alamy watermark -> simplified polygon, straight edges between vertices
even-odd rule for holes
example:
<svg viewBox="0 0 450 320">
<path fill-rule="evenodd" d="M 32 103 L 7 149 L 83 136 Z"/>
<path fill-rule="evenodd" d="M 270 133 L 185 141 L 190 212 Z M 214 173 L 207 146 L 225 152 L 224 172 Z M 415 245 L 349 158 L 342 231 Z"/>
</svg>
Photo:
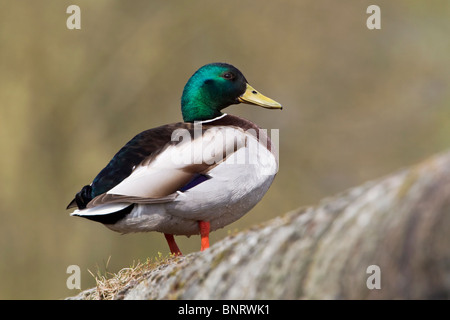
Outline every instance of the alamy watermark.
<svg viewBox="0 0 450 320">
<path fill-rule="evenodd" d="M 270 139 L 267 129 L 255 129 L 251 128 L 245 131 L 239 128 L 229 127 L 212 127 L 205 130 L 201 122 L 195 122 L 193 130 L 181 128 L 172 131 L 171 140 L 177 147 L 165 149 L 172 165 L 177 166 L 183 166 L 201 164 L 212 165 L 222 163 L 232 165 L 257 165 L 262 174 L 271 175 L 277 173 L 278 167 L 274 160 L 279 158 L 279 129 L 270 129 Z"/>
<path fill-rule="evenodd" d="M 66 287 L 71 290 L 76 289 L 81 289 L 81 271 L 79 266 L 77 265 L 69 265 L 66 270 L 66 273 L 71 275 L 67 278 L 66 283 Z"/>
<path fill-rule="evenodd" d="M 366 281 L 366 285 L 369 290 L 377 289 L 381 289 L 381 270 L 379 266 L 377 265 L 369 265 L 366 270 L 366 274 L 370 274 Z"/>
<path fill-rule="evenodd" d="M 366 10 L 367 15 L 368 14 L 372 14 L 367 18 L 366 23 L 366 25 L 369 30 L 373 30 L 377 29 L 377 30 L 381 29 L 381 10 L 379 6 L 375 5 L 370 5 Z"/>
<path fill-rule="evenodd" d="M 67 29 L 72 30 L 81 30 L 81 8 L 77 5 L 69 5 L 66 10 L 66 13 L 71 15 L 66 19 L 66 25 Z M 371 14 L 366 21 L 366 25 L 369 30 L 377 30 L 381 29 L 381 8 L 377 5 L 371 5 L 367 7 L 366 12 L 367 14 Z"/>
<path fill-rule="evenodd" d="M 71 5 L 67 7 L 66 12 L 66 13 L 71 15 L 66 19 L 66 27 L 70 30 L 74 30 L 74 29 L 78 30 L 81 29 L 81 10 L 79 6 L 75 5 Z"/>
<path fill-rule="evenodd" d="M 370 275 L 366 278 L 366 287 L 370 290 L 378 289 L 377 290 L 381 289 L 381 268 L 377 265 L 369 265 L 366 269 L 366 274 Z M 66 273 L 69 274 L 66 281 L 66 287 L 70 290 L 77 289 L 81 289 L 81 271 L 79 265 L 69 265 L 66 270 Z"/>
</svg>

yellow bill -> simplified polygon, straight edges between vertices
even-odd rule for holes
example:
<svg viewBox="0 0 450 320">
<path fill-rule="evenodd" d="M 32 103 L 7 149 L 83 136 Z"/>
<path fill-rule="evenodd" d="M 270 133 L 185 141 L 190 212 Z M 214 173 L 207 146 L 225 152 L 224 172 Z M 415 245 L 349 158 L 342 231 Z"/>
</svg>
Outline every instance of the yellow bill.
<svg viewBox="0 0 450 320">
<path fill-rule="evenodd" d="M 246 92 L 237 99 L 242 103 L 244 103 L 251 104 L 259 106 L 270 109 L 282 109 L 282 105 L 279 103 L 263 95 L 256 90 L 247 83 Z"/>
</svg>

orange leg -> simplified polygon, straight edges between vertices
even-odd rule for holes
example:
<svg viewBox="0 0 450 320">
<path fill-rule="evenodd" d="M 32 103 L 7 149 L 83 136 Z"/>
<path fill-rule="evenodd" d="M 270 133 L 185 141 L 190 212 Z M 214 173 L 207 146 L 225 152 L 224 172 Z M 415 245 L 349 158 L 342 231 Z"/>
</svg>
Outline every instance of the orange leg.
<svg viewBox="0 0 450 320">
<path fill-rule="evenodd" d="M 164 235 L 168 243 L 171 253 L 176 256 L 181 256 L 182 254 L 176 243 L 173 235 L 172 234 L 168 234 L 164 233 Z"/>
<path fill-rule="evenodd" d="M 208 248 L 209 248 L 209 240 L 210 226 L 210 222 L 204 221 L 200 221 L 198 222 L 200 231 L 201 239 L 201 251 L 203 251 Z"/>
</svg>

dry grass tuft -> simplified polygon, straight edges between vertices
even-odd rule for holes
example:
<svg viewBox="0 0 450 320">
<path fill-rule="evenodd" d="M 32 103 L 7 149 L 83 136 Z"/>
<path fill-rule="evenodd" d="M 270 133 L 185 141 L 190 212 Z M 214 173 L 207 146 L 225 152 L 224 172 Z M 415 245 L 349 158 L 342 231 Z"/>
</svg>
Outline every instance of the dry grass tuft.
<svg viewBox="0 0 450 320">
<path fill-rule="evenodd" d="M 138 261 L 133 263 L 130 267 L 121 269 L 118 273 L 105 272 L 103 275 L 98 269 L 96 275 L 88 269 L 89 273 L 93 276 L 96 281 L 96 290 L 92 290 L 89 296 L 85 297 L 86 300 L 112 300 L 118 298 L 125 293 L 128 289 L 136 284 L 152 270 L 164 264 L 166 264 L 171 260 L 175 258 L 173 255 L 163 257 L 159 251 L 157 256 L 159 257 L 149 258 L 144 262 Z M 107 264 L 108 264 L 110 259 L 108 259 Z"/>
</svg>

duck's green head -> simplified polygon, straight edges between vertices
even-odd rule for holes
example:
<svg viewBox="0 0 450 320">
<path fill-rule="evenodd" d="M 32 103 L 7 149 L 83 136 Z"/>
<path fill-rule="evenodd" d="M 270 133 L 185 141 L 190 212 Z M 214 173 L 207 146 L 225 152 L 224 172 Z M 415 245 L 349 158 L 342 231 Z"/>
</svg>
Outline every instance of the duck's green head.
<svg viewBox="0 0 450 320">
<path fill-rule="evenodd" d="M 221 110 L 233 104 L 244 103 L 256 105 L 266 108 L 273 109 L 282 109 L 282 106 L 277 102 L 261 94 L 250 86 L 242 73 L 232 65 L 224 63 L 213 63 L 201 67 L 188 81 L 184 89 L 181 101 L 183 120 L 186 122 L 191 122 L 212 119 L 221 115 Z"/>
</svg>

